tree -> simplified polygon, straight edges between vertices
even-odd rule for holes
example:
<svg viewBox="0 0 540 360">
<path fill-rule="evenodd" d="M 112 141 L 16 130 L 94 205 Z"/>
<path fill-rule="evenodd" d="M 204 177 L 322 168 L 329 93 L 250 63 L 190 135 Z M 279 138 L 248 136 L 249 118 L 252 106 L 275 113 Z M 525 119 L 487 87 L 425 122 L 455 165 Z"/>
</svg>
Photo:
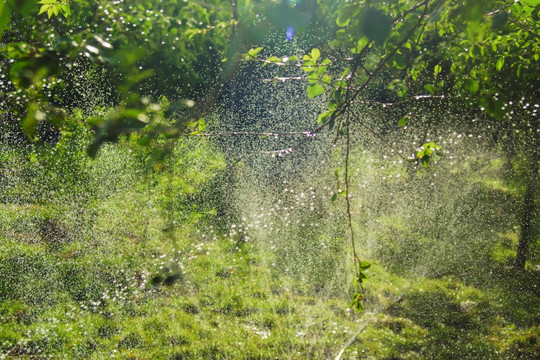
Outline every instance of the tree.
<svg viewBox="0 0 540 360">
<path fill-rule="evenodd" d="M 94 118 L 93 126 L 97 129 L 95 143 L 90 152 L 94 154 L 103 141 L 114 141 L 120 134 L 133 132 L 144 127 L 152 121 L 163 97 L 169 98 L 174 104 L 169 110 L 171 118 L 177 113 L 184 113 L 217 83 L 207 79 L 218 79 L 231 28 L 235 23 L 230 14 L 230 2 L 216 1 L 209 3 L 170 1 L 166 7 L 158 1 L 124 1 L 120 5 L 105 1 L 88 2 L 84 1 L 31 0 L 21 1 L 11 0 L 0 4 L 0 29 L 3 33 L 0 55 L 3 76 L 9 80 L 3 84 L 0 96 L 3 122 L 11 123 L 15 129 L 18 122 L 31 138 L 38 136 L 38 129 L 45 123 L 57 127 L 74 107 L 83 109 L 90 116 L 100 107 L 108 113 Z M 100 102 L 88 101 L 85 87 L 90 87 Z M 181 119 L 178 128 L 185 127 L 191 120 Z"/>
</svg>

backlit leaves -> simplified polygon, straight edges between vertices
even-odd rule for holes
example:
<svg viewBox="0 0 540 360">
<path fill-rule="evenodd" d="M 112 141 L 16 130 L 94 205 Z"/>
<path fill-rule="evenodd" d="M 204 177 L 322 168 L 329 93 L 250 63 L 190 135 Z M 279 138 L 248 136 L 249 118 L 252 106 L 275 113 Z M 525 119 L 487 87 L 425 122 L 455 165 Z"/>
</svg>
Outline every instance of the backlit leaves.
<svg viewBox="0 0 540 360">
<path fill-rule="evenodd" d="M 497 71 L 501 71 L 504 65 L 505 59 L 503 56 L 501 56 L 497 59 L 496 66 Z"/>
<path fill-rule="evenodd" d="M 412 160 L 417 162 L 427 168 L 430 161 L 437 158 L 437 156 L 441 154 L 442 147 L 433 142 L 429 142 L 424 144 L 415 154 L 415 158 Z"/>
<path fill-rule="evenodd" d="M 362 312 L 363 310 L 363 305 L 364 295 L 361 293 L 355 293 L 353 296 L 353 300 L 350 305 L 350 307 L 354 309 L 358 312 Z"/>
<path fill-rule="evenodd" d="M 40 8 L 38 15 L 40 15 L 46 12 L 49 18 L 53 15 L 58 16 L 60 12 L 66 19 L 70 14 L 70 6 L 67 1 L 53 0 L 42 0 L 37 3 L 42 5 Z"/>
<path fill-rule="evenodd" d="M 479 89 L 479 84 L 476 80 L 468 78 L 468 79 L 465 80 L 464 85 L 465 89 L 471 94 L 475 94 Z"/>
<path fill-rule="evenodd" d="M 324 93 L 324 88 L 323 86 L 319 84 L 314 84 L 316 85 L 312 85 L 308 86 L 307 90 L 308 94 L 308 97 L 311 98 L 315 97 L 323 93 Z"/>
<path fill-rule="evenodd" d="M 345 27 L 345 26 L 349 25 L 350 22 L 352 18 L 356 16 L 360 10 L 360 8 L 359 4 L 348 4 L 346 5 L 340 9 L 338 18 L 336 20 L 337 25 L 341 27 Z"/>
<path fill-rule="evenodd" d="M 400 127 L 404 127 L 407 123 L 408 119 L 408 117 L 403 117 L 399 120 L 398 124 Z"/>
</svg>

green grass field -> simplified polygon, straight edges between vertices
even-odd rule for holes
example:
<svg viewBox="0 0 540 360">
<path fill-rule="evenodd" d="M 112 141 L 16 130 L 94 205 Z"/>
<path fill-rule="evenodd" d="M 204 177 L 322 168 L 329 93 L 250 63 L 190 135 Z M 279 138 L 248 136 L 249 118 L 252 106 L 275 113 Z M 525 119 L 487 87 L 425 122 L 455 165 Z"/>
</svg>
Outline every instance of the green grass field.
<svg viewBox="0 0 540 360">
<path fill-rule="evenodd" d="M 249 241 L 206 206 L 201 192 L 219 176 L 224 161 L 205 142 L 196 146 L 181 143 L 171 171 L 139 172 L 142 156 L 122 144 L 105 148 L 97 161 L 65 159 L 65 165 L 79 172 L 62 184 L 59 173 L 49 184 L 44 153 L 3 152 L 4 174 L 9 168 L 11 180 L 1 184 L 9 191 L 0 205 L 0 359 L 334 359 L 339 354 L 344 359 L 537 359 L 540 355 L 540 276 L 533 267 L 518 273 L 507 264 L 515 254 L 516 233 L 493 235 L 494 246 L 484 247 L 492 260 L 487 267 L 478 259 L 476 266 L 425 273 L 399 265 L 399 244 L 393 239 L 418 236 L 399 216 L 386 213 L 377 214 L 375 231 L 386 229 L 388 247 L 371 251 L 373 266 L 367 271 L 365 310 L 362 314 L 350 309 L 352 274 L 347 266 L 349 254 L 345 238 L 329 236 L 330 231 L 312 232 L 318 236 L 301 239 L 302 229 L 267 232 Z M 434 245 L 423 239 L 413 249 Z M 27 162 L 14 162 L 15 156 L 26 157 Z M 186 171 L 189 162 L 199 164 Z M 434 269 L 446 268 L 439 263 Z"/>
<path fill-rule="evenodd" d="M 359 314 L 349 309 L 347 296 L 323 297 L 310 294 L 309 283 L 300 282 L 266 268 L 255 246 L 245 245 L 238 247 L 228 241 L 194 241 L 187 238 L 178 240 L 179 251 L 161 243 L 161 254 L 154 252 L 157 246 L 124 237 L 120 246 L 97 246 L 92 249 L 72 246 L 53 252 L 40 245 L 22 245 L 15 242 L 4 242 L 1 255 L 2 289 L 3 300 L 0 309 L 2 358 L 142 359 L 318 359 L 335 357 L 360 327 L 364 327 L 345 350 L 342 358 L 385 359 L 535 359 L 540 351 L 538 340 L 540 317 L 538 294 L 538 275 L 515 275 L 511 271 L 489 274 L 489 287 L 480 279 L 474 284 L 466 284 L 454 278 L 404 278 L 388 272 L 376 263 L 371 269 L 367 290 L 366 312 Z"/>
</svg>

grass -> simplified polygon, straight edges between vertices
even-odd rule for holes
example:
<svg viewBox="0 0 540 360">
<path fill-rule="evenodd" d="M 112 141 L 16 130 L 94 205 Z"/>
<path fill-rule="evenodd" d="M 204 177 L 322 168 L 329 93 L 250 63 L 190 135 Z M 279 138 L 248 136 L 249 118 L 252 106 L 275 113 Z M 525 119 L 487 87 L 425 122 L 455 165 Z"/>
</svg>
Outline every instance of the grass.
<svg viewBox="0 0 540 360">
<path fill-rule="evenodd" d="M 540 307 L 537 274 L 517 275 L 508 271 L 498 275 L 494 285 L 467 284 L 455 278 L 411 278 L 390 273 L 380 265 L 373 265 L 367 287 L 366 314 L 358 314 L 349 310 L 347 297 L 317 297 L 304 290 L 307 284 L 276 274 L 262 263 L 262 256 L 254 245 L 232 246 L 230 242 L 209 240 L 193 244 L 192 239 L 180 239 L 181 276 L 172 285 L 152 284 L 152 277 L 171 271 L 175 257 L 148 256 L 144 245 L 121 247 L 125 251 L 114 254 L 87 249 L 85 254 L 63 258 L 39 245 L 4 244 L 2 255 L 2 274 L 11 276 L 2 280 L 4 294 L 11 293 L 10 299 L 4 298 L 0 310 L 0 348 L 4 358 L 17 358 L 160 359 L 314 359 L 333 358 L 362 323 L 368 324 L 345 351 L 342 358 L 385 359 L 536 359 L 540 351 L 539 335 Z"/>
<path fill-rule="evenodd" d="M 418 220 L 419 227 L 398 212 L 406 209 L 403 197 L 392 212 L 380 210 L 370 215 L 374 226 L 355 225 L 371 233 L 361 235 L 379 241 L 366 285 L 365 313 L 358 314 L 349 308 L 352 292 L 346 265 L 349 255 L 335 229 L 276 229 L 276 238 L 245 241 L 239 231 L 232 232 L 222 220 L 216 221 L 208 204 L 196 206 L 197 190 L 213 185 L 223 168 L 219 156 L 205 160 L 188 172 L 159 173 L 149 178 L 132 170 L 140 154 L 132 154 L 119 146 L 109 148 L 95 164 L 83 166 L 93 193 L 85 195 L 81 204 L 73 186 L 68 194 L 50 201 L 31 201 L 34 188 L 22 178 L 10 184 L 11 200 L 19 193 L 27 194 L 24 202 L 4 200 L 0 205 L 0 359 L 333 359 L 343 349 L 342 359 L 536 359 L 540 357 L 540 274 L 532 268 L 519 273 L 506 265 L 515 255 L 515 231 L 496 232 L 473 267 L 453 268 L 460 260 L 448 257 L 453 262 L 432 265 L 445 271 L 415 272 L 411 264 L 422 261 L 422 253 L 412 254 L 410 249 L 443 251 L 429 233 L 439 225 L 434 214 Z M 184 170 L 193 159 L 210 157 L 209 149 L 183 144 L 174 165 Z M 472 223 L 453 233 L 457 245 L 476 240 L 466 236 Z M 455 206 L 449 202 L 438 213 L 451 213 Z M 17 174 L 16 161 L 10 161 L 12 174 Z M 464 192 L 459 199 L 465 199 L 471 196 Z M 483 246 L 473 248 L 480 255 Z M 328 217 L 312 220 L 323 223 Z M 185 202 L 188 195 L 195 203 Z"/>
</svg>

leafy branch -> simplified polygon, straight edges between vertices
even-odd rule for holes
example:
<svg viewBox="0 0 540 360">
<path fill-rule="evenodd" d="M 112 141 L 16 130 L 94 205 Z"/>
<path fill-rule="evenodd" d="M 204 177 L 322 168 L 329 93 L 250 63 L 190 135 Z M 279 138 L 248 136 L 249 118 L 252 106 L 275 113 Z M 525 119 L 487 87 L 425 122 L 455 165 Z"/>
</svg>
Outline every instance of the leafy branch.
<svg viewBox="0 0 540 360">
<path fill-rule="evenodd" d="M 42 5 L 40 9 L 38 15 L 40 15 L 46 12 L 49 18 L 53 15 L 57 16 L 61 13 L 66 19 L 70 15 L 71 11 L 70 6 L 68 1 L 58 0 L 41 0 L 37 3 Z"/>
</svg>

